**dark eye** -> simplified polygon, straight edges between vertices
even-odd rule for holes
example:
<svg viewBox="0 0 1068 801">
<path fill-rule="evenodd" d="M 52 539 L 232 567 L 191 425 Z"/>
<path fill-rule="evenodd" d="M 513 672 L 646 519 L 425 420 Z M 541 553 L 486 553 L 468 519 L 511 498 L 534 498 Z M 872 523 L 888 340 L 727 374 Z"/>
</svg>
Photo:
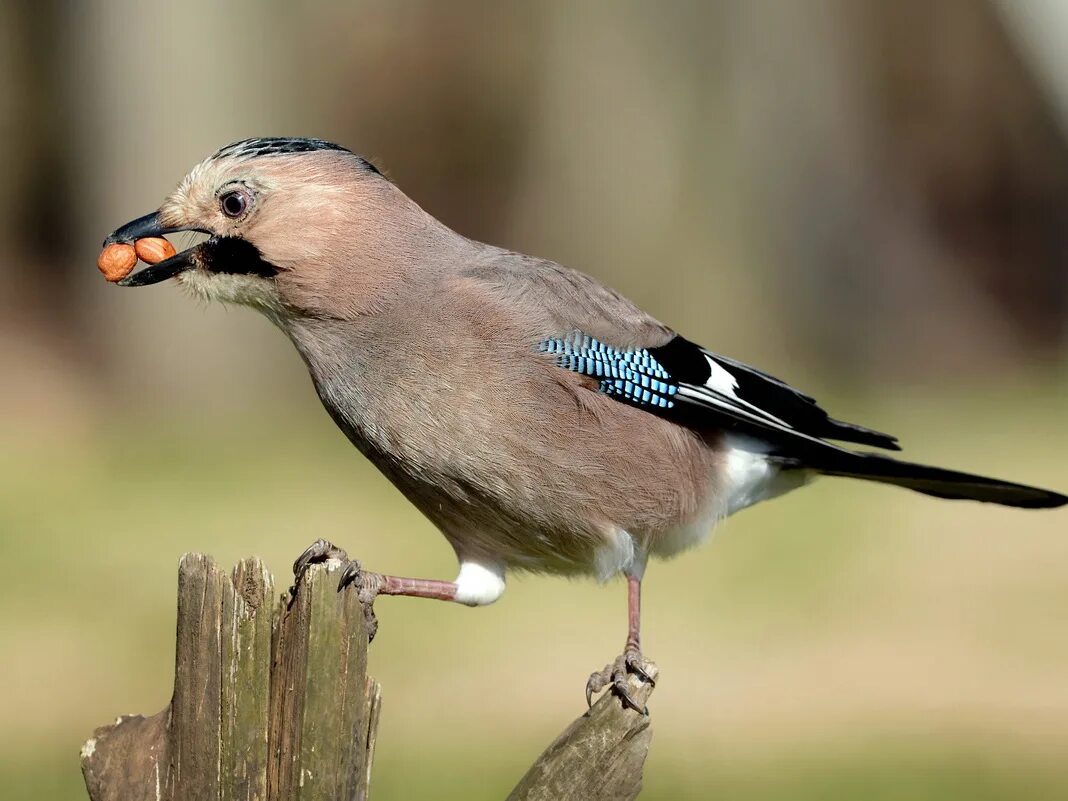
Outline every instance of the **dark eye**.
<svg viewBox="0 0 1068 801">
<path fill-rule="evenodd" d="M 249 199 L 246 193 L 240 190 L 234 190 L 223 193 L 219 198 L 220 208 L 225 215 L 231 218 L 238 218 L 244 215 L 248 209 L 249 205 Z"/>
</svg>

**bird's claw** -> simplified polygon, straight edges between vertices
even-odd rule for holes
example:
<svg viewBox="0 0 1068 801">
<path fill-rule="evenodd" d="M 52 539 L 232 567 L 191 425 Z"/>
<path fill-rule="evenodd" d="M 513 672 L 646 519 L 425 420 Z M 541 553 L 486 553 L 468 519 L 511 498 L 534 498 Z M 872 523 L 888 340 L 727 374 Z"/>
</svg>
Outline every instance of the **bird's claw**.
<svg viewBox="0 0 1068 801">
<path fill-rule="evenodd" d="M 646 670 L 646 662 L 639 651 L 627 649 L 623 656 L 627 671 L 637 676 L 642 681 L 656 687 L 656 682 L 655 677 Z"/>
<path fill-rule="evenodd" d="M 332 558 L 347 561 L 347 553 L 327 540 L 319 538 L 306 548 L 293 563 L 294 583 L 289 589 L 289 607 L 295 602 L 298 587 L 310 567 L 314 564 L 319 564 Z"/>
<path fill-rule="evenodd" d="M 619 699 L 624 708 L 630 709 L 643 715 L 648 715 L 648 708 L 638 703 L 630 693 L 628 685 L 628 676 L 632 674 L 644 683 L 648 683 L 655 686 L 655 679 L 646 669 L 646 662 L 639 651 L 629 647 L 624 653 L 602 670 L 591 674 L 587 682 L 585 691 L 588 707 L 592 708 L 593 695 L 610 686 L 613 694 Z"/>
<path fill-rule="evenodd" d="M 357 585 L 362 575 L 362 566 L 358 560 L 351 560 L 346 563 L 342 570 L 339 580 L 337 590 L 339 592 L 343 591 L 348 585 Z"/>
<path fill-rule="evenodd" d="M 373 604 L 381 588 L 383 579 L 380 574 L 363 571 L 359 560 L 351 560 L 346 562 L 341 572 L 338 584 L 337 591 L 341 592 L 351 585 L 356 590 L 357 596 L 363 607 L 365 615 L 369 642 L 373 640 L 378 628 L 377 618 L 373 609 Z"/>
<path fill-rule="evenodd" d="M 293 571 L 295 579 L 294 586 L 298 585 L 311 564 L 321 563 L 329 559 L 334 558 L 344 561 L 349 560 L 346 552 L 323 538 L 319 538 L 306 548 L 295 561 L 293 565 Z"/>
<path fill-rule="evenodd" d="M 290 605 L 295 600 L 297 588 L 310 566 L 324 562 L 330 559 L 337 559 L 344 563 L 339 580 L 338 593 L 350 585 L 356 587 L 365 615 L 369 642 L 373 639 L 377 630 L 377 619 L 373 610 L 373 602 L 381 586 L 381 577 L 377 574 L 364 572 L 358 560 L 350 560 L 346 552 L 327 540 L 319 538 L 305 549 L 293 564 L 294 584 L 290 589 Z"/>
</svg>

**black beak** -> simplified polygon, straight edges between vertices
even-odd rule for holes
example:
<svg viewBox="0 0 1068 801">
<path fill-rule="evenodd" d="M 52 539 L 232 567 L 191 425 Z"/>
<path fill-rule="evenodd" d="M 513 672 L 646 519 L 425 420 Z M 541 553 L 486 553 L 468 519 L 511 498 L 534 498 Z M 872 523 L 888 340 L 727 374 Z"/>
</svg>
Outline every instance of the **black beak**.
<svg viewBox="0 0 1068 801">
<path fill-rule="evenodd" d="M 199 231 L 205 233 L 211 233 L 203 229 L 188 227 L 166 227 L 159 222 L 159 212 L 152 212 L 134 220 L 122 226 L 107 236 L 103 243 L 103 247 L 117 243 L 123 243 L 132 244 L 135 240 L 148 237 L 160 237 L 166 234 L 184 231 Z"/>
<path fill-rule="evenodd" d="M 131 274 L 117 282 L 119 286 L 132 287 L 151 285 L 171 278 L 197 265 L 200 245 L 181 252 L 163 261 Z"/>
<path fill-rule="evenodd" d="M 197 265 L 201 246 L 195 246 L 179 253 L 170 258 L 130 275 L 118 282 L 121 287 L 144 286 L 161 282 Z M 159 237 L 166 234 L 184 231 L 197 231 L 211 233 L 203 229 L 188 227 L 167 227 L 160 224 L 158 212 L 152 212 L 123 225 L 107 236 L 103 243 L 104 247 L 117 243 L 131 244 L 138 239 L 149 237 Z"/>
</svg>

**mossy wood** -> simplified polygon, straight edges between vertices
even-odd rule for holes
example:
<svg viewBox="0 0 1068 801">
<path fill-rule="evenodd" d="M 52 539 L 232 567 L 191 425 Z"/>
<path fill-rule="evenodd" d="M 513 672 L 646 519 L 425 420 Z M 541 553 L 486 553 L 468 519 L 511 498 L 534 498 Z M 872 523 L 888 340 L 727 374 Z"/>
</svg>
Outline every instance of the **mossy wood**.
<svg viewBox="0 0 1068 801">
<path fill-rule="evenodd" d="M 228 575 L 220 571 L 210 557 L 192 553 L 182 558 L 179 569 L 175 684 L 171 704 L 154 717 L 125 716 L 95 732 L 82 751 L 83 772 L 91 801 L 347 801 L 367 798 L 381 694 L 377 683 L 366 675 L 367 640 L 364 613 L 354 593 L 337 593 L 337 562 L 311 567 L 293 598 L 276 596 L 272 578 L 259 559 L 245 559 Z"/>
<path fill-rule="evenodd" d="M 91 801 L 362 801 L 367 798 L 381 701 L 379 685 L 367 675 L 367 631 L 364 611 L 354 592 L 337 593 L 337 561 L 311 567 L 293 594 L 276 595 L 272 577 L 257 558 L 244 559 L 228 576 L 208 556 L 187 553 L 179 565 L 175 682 L 171 703 L 156 716 L 125 716 L 97 730 L 82 749 L 82 768 Z M 587 713 L 573 722 L 542 754 L 511 793 L 509 801 L 636 799 L 652 734 L 648 717 L 625 708 L 608 692 Z M 631 676 L 629 693 L 644 706 L 653 688 Z"/>
</svg>

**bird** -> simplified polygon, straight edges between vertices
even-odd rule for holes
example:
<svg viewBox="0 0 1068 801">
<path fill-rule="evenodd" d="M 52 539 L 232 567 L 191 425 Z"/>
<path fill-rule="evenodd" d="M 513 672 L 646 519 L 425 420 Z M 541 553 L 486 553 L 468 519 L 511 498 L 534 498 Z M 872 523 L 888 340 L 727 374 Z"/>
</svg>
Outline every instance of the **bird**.
<svg viewBox="0 0 1068 801">
<path fill-rule="evenodd" d="M 369 607 L 378 595 L 408 595 L 482 606 L 500 598 L 509 572 L 627 579 L 628 627 L 623 653 L 587 680 L 586 699 L 607 688 L 634 711 L 645 712 L 627 692 L 628 676 L 653 681 L 640 639 L 641 585 L 650 557 L 668 558 L 699 545 L 726 516 L 809 484 L 818 477 L 845 477 L 895 485 L 941 499 L 963 499 L 1031 509 L 1062 507 L 1068 498 L 1060 493 L 964 472 L 902 461 L 866 448 L 899 451 L 896 437 L 831 417 L 814 398 L 766 372 L 691 342 L 594 278 L 560 264 L 469 239 L 427 213 L 371 162 L 340 145 L 316 138 L 265 137 L 234 141 L 192 168 L 156 210 L 120 227 L 106 238 L 105 245 L 185 231 L 202 232 L 207 239 L 121 280 L 120 286 L 141 287 L 172 279 L 200 298 L 252 307 L 287 335 L 305 363 L 319 397 L 339 429 L 436 527 L 454 549 L 460 567 L 455 581 L 381 575 L 348 560 L 338 590 L 355 587 Z M 345 552 L 323 538 L 302 553 L 294 569 Z"/>
</svg>

